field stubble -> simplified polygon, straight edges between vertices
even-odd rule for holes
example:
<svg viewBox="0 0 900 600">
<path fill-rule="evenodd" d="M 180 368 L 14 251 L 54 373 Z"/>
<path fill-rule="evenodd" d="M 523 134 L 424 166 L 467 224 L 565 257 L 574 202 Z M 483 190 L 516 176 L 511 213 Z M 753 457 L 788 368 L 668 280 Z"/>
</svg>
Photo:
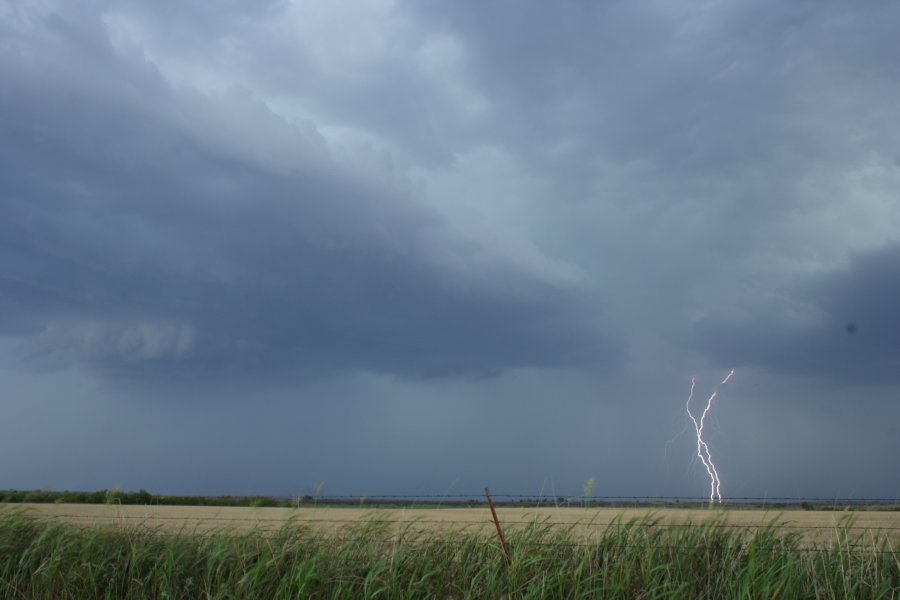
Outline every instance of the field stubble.
<svg viewBox="0 0 900 600">
<path fill-rule="evenodd" d="M 15 506 L 39 518 L 47 518 L 79 526 L 112 525 L 147 528 L 168 534 L 183 533 L 201 534 L 224 530 L 239 532 L 256 531 L 275 533 L 288 523 L 303 526 L 324 536 L 333 536 L 345 529 L 374 523 L 390 534 L 416 532 L 465 533 L 482 534 L 494 531 L 488 508 L 394 508 L 305 507 L 301 508 L 89 505 L 67 504 L 24 504 Z M 610 527 L 637 520 L 663 528 L 679 528 L 701 524 L 729 530 L 754 532 L 773 525 L 780 531 L 798 534 L 802 545 L 816 546 L 836 542 L 840 531 L 852 533 L 859 543 L 878 545 L 884 539 L 895 548 L 900 547 L 900 511 L 828 511 L 671 508 L 498 508 L 499 519 L 505 530 L 515 531 L 536 524 L 565 531 L 570 539 L 591 544 L 607 534 Z"/>
</svg>

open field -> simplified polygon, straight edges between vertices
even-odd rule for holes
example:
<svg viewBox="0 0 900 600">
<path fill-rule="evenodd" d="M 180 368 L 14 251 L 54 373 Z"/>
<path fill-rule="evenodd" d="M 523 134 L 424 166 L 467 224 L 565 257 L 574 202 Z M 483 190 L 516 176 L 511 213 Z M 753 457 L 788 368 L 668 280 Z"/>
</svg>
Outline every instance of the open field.
<svg viewBox="0 0 900 600">
<path fill-rule="evenodd" d="M 290 508 L 137 506 L 67 504 L 0 505 L 0 510 L 23 509 L 35 515 L 81 526 L 102 524 L 107 525 L 143 526 L 169 533 L 201 533 L 222 530 L 276 532 L 287 523 L 305 526 L 318 533 L 330 535 L 348 527 L 365 523 L 379 523 L 395 534 L 401 531 L 492 532 L 493 526 L 488 508 L 350 508 L 346 507 Z M 600 538 L 613 523 L 651 519 L 657 527 L 672 527 L 711 522 L 721 528 L 755 531 L 776 522 L 780 531 L 797 533 L 804 543 L 824 544 L 834 540 L 838 528 L 860 536 L 862 541 L 876 543 L 883 538 L 900 548 L 900 511 L 814 511 L 792 510 L 778 511 L 735 509 L 612 508 L 497 508 L 503 529 L 520 529 L 536 522 L 555 528 L 565 529 L 569 535 L 584 541 Z"/>
<path fill-rule="evenodd" d="M 499 509 L 512 556 L 507 564 L 486 509 L 454 509 L 254 508 L 37 504 L 0 506 L 0 598 L 619 598 L 900 598 L 900 513 L 887 511 L 846 512 L 659 509 Z"/>
</svg>

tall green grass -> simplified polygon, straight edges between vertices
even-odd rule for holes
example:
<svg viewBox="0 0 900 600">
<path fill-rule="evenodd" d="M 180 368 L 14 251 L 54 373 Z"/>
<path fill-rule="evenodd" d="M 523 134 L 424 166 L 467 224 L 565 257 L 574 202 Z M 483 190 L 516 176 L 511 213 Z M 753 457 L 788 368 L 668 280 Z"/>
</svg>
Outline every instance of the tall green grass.
<svg viewBox="0 0 900 600">
<path fill-rule="evenodd" d="M 659 527 L 651 518 L 613 524 L 589 544 L 577 529 L 564 529 L 538 523 L 508 532 L 513 562 L 509 568 L 494 537 L 481 532 L 424 531 L 412 525 L 399 533 L 383 523 L 367 523 L 327 535 L 290 522 L 275 534 L 220 531 L 173 534 L 147 528 L 97 527 L 84 528 L 33 518 L 20 510 L 0 513 L 0 598 L 652 598 L 900 598 L 900 554 L 888 543 L 853 537 L 848 529 L 836 529 L 831 543 L 815 548 L 807 547 L 797 534 L 785 534 L 774 524 L 755 533 L 706 523 L 682 527 Z"/>
</svg>

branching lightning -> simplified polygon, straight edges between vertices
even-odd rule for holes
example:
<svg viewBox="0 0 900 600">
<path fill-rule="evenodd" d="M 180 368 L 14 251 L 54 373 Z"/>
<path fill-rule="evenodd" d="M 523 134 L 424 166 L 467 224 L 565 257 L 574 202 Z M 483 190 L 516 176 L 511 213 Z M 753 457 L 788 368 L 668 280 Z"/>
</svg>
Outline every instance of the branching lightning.
<svg viewBox="0 0 900 600">
<path fill-rule="evenodd" d="M 719 384 L 708 399 L 705 407 L 698 421 L 691 412 L 690 405 L 693 398 L 696 382 L 695 378 L 691 377 L 691 387 L 689 397 L 686 403 L 686 411 L 694 426 L 697 439 L 697 454 L 706 469 L 710 479 L 710 502 L 716 500 L 720 503 L 722 502 L 721 489 L 721 482 L 708 445 L 703 438 L 703 432 L 706 418 L 712 407 L 713 402 L 718 394 L 719 386 L 726 384 L 733 376 L 736 370 L 732 369 L 728 374 Z"/>
</svg>

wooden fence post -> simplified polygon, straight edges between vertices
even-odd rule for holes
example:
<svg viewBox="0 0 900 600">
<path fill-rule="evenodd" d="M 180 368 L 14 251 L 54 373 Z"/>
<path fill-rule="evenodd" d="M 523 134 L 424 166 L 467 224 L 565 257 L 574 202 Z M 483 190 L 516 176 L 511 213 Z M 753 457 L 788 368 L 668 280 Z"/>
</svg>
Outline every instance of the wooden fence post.
<svg viewBox="0 0 900 600">
<path fill-rule="evenodd" d="M 485 493 L 487 500 L 500 541 L 509 566 L 511 567 L 512 563 L 510 554 L 506 540 L 503 534 L 497 513 L 493 501 L 491 497 L 489 488 L 485 486 Z"/>
</svg>

